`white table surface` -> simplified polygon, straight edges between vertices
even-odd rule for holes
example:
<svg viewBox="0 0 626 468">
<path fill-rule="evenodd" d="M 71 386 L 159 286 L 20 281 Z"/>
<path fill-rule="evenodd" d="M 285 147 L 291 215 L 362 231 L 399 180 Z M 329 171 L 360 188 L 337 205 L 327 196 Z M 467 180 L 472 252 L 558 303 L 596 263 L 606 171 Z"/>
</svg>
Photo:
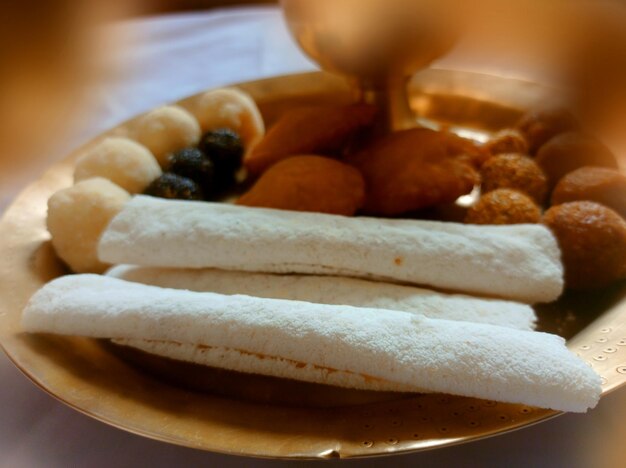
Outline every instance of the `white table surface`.
<svg viewBox="0 0 626 468">
<path fill-rule="evenodd" d="M 0 211 L 21 188 L 67 151 L 108 128 L 138 113 L 170 101 L 213 87 L 234 82 L 315 69 L 290 41 L 278 11 L 272 8 L 247 8 L 235 10 L 167 16 L 127 21 L 111 26 L 106 32 L 124 45 L 112 58 L 124 73 L 95 87 L 81 122 L 59 152 L 43 156 L 27 169 L 16 169 L 13 185 L 0 187 Z M 24 468 L 37 467 L 131 467 L 138 466 L 161 467 L 177 466 L 264 467 L 278 465 L 300 466 L 300 463 L 256 460 L 206 453 L 149 440 L 105 425 L 66 407 L 37 388 L 14 367 L 4 354 L 0 353 L 0 466 Z M 602 399 L 597 408 L 584 415 L 568 414 L 535 426 L 475 443 L 410 455 L 347 462 L 349 466 L 378 467 L 388 466 L 541 467 L 626 467 L 626 387 Z M 328 465 L 337 466 L 341 461 L 328 461 Z M 457 56 L 447 62 L 461 61 Z"/>
</svg>

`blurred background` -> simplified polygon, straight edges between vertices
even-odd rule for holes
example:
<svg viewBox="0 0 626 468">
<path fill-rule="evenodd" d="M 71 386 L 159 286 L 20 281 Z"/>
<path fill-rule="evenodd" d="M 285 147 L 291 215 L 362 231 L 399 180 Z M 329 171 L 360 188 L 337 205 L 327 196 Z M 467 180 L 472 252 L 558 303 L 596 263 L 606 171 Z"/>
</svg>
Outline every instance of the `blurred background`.
<svg viewBox="0 0 626 468">
<path fill-rule="evenodd" d="M 24 0 L 19 2 L 4 2 L 0 23 L 0 138 L 3 146 L 0 155 L 0 187 L 4 187 L 2 204 L 42 167 L 43 162 L 57 159 L 83 139 L 119 122 L 102 118 L 104 108 L 121 105 L 115 90 L 126 81 L 146 77 L 146 89 L 150 87 L 149 72 L 140 55 L 150 49 L 150 41 L 156 38 L 163 54 L 178 46 L 179 37 L 169 37 L 149 26 L 167 14 L 186 18 L 209 11 L 247 6 L 264 7 L 257 10 L 258 22 L 250 12 L 245 22 L 250 27 L 239 32 L 262 46 L 291 41 L 282 28 L 278 36 L 275 10 L 273 23 L 266 21 L 263 11 L 277 6 L 279 1 L 259 0 L 89 0 Z M 615 136 L 626 135 L 623 113 L 626 108 L 626 14 L 623 2 L 616 0 L 476 0 L 465 2 L 450 2 L 449 12 L 463 18 L 459 42 L 443 61 L 479 70 L 539 80 L 568 90 L 572 105 L 581 115 Z M 218 70 L 221 64 L 207 61 L 171 63 L 177 70 L 159 67 L 159 73 L 178 73 L 181 82 L 190 81 L 198 69 L 208 67 Z M 236 40 L 227 35 L 210 43 L 197 42 L 197 47 L 212 52 L 221 47 L 225 54 Z M 211 30 L 214 21 L 196 25 L 199 37 Z M 197 82 L 195 87 L 179 88 L 189 94 L 206 88 L 210 83 Z M 125 94 L 124 99 L 130 113 L 147 109 L 132 106 L 132 98 Z M 168 94 L 163 88 L 162 102 L 184 96 Z M 190 39 L 185 47 L 194 46 L 190 31 L 184 31 Z M 252 73 L 242 73 L 248 79 L 258 78 Z M 227 66 L 236 67 L 236 61 L 230 60 Z M 424 4 L 432 0 L 413 0 Z M 150 50 L 155 58 L 160 51 Z"/>
<path fill-rule="evenodd" d="M 124 54 L 141 45 L 153 32 L 144 27 L 143 31 L 125 23 L 156 18 L 166 14 L 188 14 L 224 8 L 277 3 L 269 1 L 199 0 L 27 0 L 18 2 L 3 2 L 0 18 L 0 141 L 0 213 L 10 200 L 29 180 L 34 178 L 48 165 L 84 141 L 118 122 L 104 119 L 102 109 L 113 106 L 116 85 L 132 80 L 140 65 Z M 145 109 L 131 106 L 128 111 L 136 113 Z M 126 119 L 133 114 L 122 114 Z M 166 95 L 163 100 L 174 98 Z"/>
<path fill-rule="evenodd" d="M 157 0 L 153 1 L 147 0 L 141 0 L 142 5 L 141 8 L 144 13 L 153 14 L 176 11 L 192 11 L 210 8 L 225 7 L 241 5 L 278 4 L 278 0 L 190 0 Z"/>
</svg>

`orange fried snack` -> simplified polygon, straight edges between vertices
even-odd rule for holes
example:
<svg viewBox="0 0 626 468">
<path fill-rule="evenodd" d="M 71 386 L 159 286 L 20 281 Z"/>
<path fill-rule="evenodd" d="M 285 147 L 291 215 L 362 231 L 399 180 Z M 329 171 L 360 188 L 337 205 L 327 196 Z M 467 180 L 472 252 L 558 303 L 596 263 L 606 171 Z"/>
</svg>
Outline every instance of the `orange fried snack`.
<svg viewBox="0 0 626 468">
<path fill-rule="evenodd" d="M 366 179 L 367 195 L 364 211 L 371 214 L 391 216 L 454 201 L 460 196 L 469 193 L 479 181 L 478 173 L 471 165 L 464 161 L 450 156 L 449 143 L 449 135 L 423 128 L 417 128 L 394 133 L 379 140 L 368 148 L 347 158 L 347 162 L 358 168 Z"/>
<path fill-rule="evenodd" d="M 477 203 L 469 208 L 465 220 L 466 224 L 499 225 L 538 223 L 541 219 L 541 212 L 538 206 L 526 195 L 517 191 L 508 189 L 497 189 L 482 196 Z"/>
<path fill-rule="evenodd" d="M 543 221 L 552 231 L 558 240 L 561 249 L 565 272 L 566 286 L 573 289 L 591 289 L 603 287 L 626 277 L 626 222 L 613 210 L 592 202 L 583 201 L 567 203 L 553 207 L 545 213 Z"/>
<path fill-rule="evenodd" d="M 483 145 L 483 149 L 490 155 L 508 154 L 512 153 L 525 154 L 529 154 L 529 145 L 525 138 L 520 131 L 513 129 L 505 129 L 492 136 L 493 137 Z"/>
<path fill-rule="evenodd" d="M 355 214 L 358 209 L 362 207 L 365 199 L 365 183 L 359 171 L 348 165 L 329 158 L 318 156 L 295 156 L 279 162 L 266 171 L 249 191 L 240 197 L 236 204 L 248 206 L 323 213 L 350 216 Z"/>
<path fill-rule="evenodd" d="M 250 174 L 257 176 L 277 162 L 291 156 L 307 154 L 340 155 L 343 149 L 360 130 L 371 125 L 374 121 L 377 111 L 375 106 L 360 104 L 353 105 L 297 108 L 286 112 L 282 116 L 244 159 L 244 165 Z"/>
<path fill-rule="evenodd" d="M 516 129 L 524 136 L 528 144 L 530 154 L 534 155 L 548 141 L 555 136 L 561 133 L 578 129 L 579 125 L 575 118 L 569 111 L 559 108 L 547 108 L 545 109 L 534 110 L 523 115 L 516 125 Z"/>
<path fill-rule="evenodd" d="M 626 175 L 616 170 L 598 167 L 584 167 L 568 174 L 560 180 L 552 194 L 552 204 L 557 205 L 569 202 L 586 200 L 596 202 L 614 210 L 626 219 Z"/>
<path fill-rule="evenodd" d="M 547 177 L 550 191 L 557 184 L 560 179 L 570 172 L 585 166 L 596 166 L 617 169 L 617 161 L 609 149 L 596 139 L 585 135 L 573 132 L 559 134 L 553 138 L 541 148 L 536 157 L 536 161 L 543 170 Z"/>
<path fill-rule="evenodd" d="M 464 162 L 469 164 L 478 169 L 486 162 L 491 155 L 484 147 L 477 144 L 473 141 L 448 132 L 439 132 L 440 136 L 445 138 L 446 150 L 448 156 L 454 157 Z"/>
<path fill-rule="evenodd" d="M 483 192 L 485 193 L 502 188 L 507 188 L 517 190 L 531 196 L 538 204 L 543 204 L 547 193 L 547 179 L 541 168 L 538 166 L 534 160 L 521 154 L 502 154 L 492 157 L 484 163 L 481 168 L 482 188 Z"/>
</svg>

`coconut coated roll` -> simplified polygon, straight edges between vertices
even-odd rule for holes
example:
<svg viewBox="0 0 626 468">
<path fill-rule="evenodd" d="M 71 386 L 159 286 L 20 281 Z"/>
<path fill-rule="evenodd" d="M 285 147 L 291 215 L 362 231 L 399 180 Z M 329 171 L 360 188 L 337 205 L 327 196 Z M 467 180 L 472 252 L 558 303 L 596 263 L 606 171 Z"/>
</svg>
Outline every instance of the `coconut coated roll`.
<svg viewBox="0 0 626 468">
<path fill-rule="evenodd" d="M 343 277 L 304 275 L 283 275 L 207 269 L 177 269 L 144 267 L 121 265 L 108 270 L 107 275 L 121 279 L 161 287 L 233 295 L 239 294 L 267 298 L 303 301 L 307 302 L 404 311 L 434 318 L 484 323 L 526 330 L 533 330 L 537 317 L 530 306 L 516 302 L 448 294 L 415 287 Z"/>
<path fill-rule="evenodd" d="M 601 393 L 600 378 L 586 363 L 568 351 L 562 338 L 550 334 L 523 331 L 483 324 L 433 319 L 405 312 L 331 305 L 243 296 L 233 296 L 160 288 L 97 275 L 75 275 L 58 278 L 36 293 L 25 308 L 22 324 L 25 331 L 128 340 L 167 343 L 175 347 L 181 344 L 191 350 L 201 348 L 222 348 L 237 353 L 288 362 L 290 366 L 257 366 L 234 358 L 210 360 L 211 365 L 227 365 L 231 369 L 349 387 L 439 392 L 568 411 L 583 412 L 596 405 Z M 337 370 L 342 375 L 357 375 L 354 379 L 327 378 Z M 175 358 L 194 361 L 196 353 L 180 354 Z M 311 368 L 322 371 L 307 372 Z"/>
<path fill-rule="evenodd" d="M 231 204 L 164 200 L 138 195 L 114 218 L 102 236 L 99 246 L 99 258 L 106 263 L 161 267 L 194 268 L 214 268 L 260 272 L 316 274 L 386 279 L 462 292 L 500 297 L 528 303 L 551 302 L 559 297 L 563 289 L 563 271 L 557 241 L 548 229 L 540 225 L 476 226 L 441 222 L 353 217 L 236 206 Z"/>
</svg>

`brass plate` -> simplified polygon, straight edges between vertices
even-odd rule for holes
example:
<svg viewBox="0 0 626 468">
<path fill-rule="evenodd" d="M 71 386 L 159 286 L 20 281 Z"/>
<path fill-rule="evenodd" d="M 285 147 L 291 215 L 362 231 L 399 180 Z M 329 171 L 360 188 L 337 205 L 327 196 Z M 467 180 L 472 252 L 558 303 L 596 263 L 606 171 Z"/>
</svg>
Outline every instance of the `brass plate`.
<svg viewBox="0 0 626 468">
<path fill-rule="evenodd" d="M 337 399 L 331 408 L 303 398 L 275 401 L 272 392 L 317 392 L 313 387 L 291 387 L 283 381 L 263 383 L 265 390 L 270 389 L 265 402 L 194 391 L 148 372 L 137 370 L 136 362 L 93 339 L 21 334 L 19 324 L 21 311 L 30 296 L 46 282 L 66 272 L 50 248 L 45 227 L 46 201 L 55 190 L 70 185 L 74 155 L 65 160 L 53 166 L 17 198 L 0 223 L 0 343 L 18 368 L 44 390 L 79 411 L 124 430 L 163 441 L 216 452 L 264 457 L 303 458 L 359 457 L 415 451 L 465 442 L 506 432 L 553 417 L 559 413 L 529 407 L 442 395 L 383 395 L 381 402 L 360 393 L 346 396 L 323 389 Z M 513 123 L 522 110 L 544 100 L 550 91 L 531 83 L 483 75 L 431 69 L 419 75 L 411 84 L 413 107 L 432 120 L 485 133 Z M 540 328 L 569 338 L 568 347 L 592 365 L 602 377 L 604 394 L 626 383 L 626 286 L 621 285 L 597 294 L 566 297 L 557 304 L 539 308 Z M 342 81 L 321 73 L 274 78 L 240 85 L 255 97 L 269 123 L 287 107 L 309 103 L 349 102 L 349 90 Z M 125 124 L 108 133 L 124 134 Z M 184 107 L 194 101 L 193 96 L 180 102 Z"/>
</svg>

